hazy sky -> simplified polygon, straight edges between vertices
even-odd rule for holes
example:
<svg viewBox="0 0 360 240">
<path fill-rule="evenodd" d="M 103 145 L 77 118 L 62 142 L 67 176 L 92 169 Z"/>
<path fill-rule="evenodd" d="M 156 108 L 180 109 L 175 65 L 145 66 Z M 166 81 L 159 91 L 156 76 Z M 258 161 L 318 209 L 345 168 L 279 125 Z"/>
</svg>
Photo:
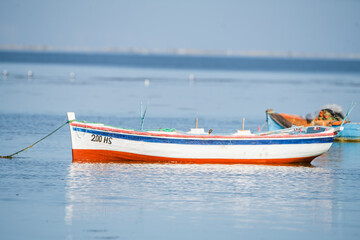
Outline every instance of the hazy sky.
<svg viewBox="0 0 360 240">
<path fill-rule="evenodd" d="M 287 52 L 324 54 L 331 53 L 340 54 L 360 53 L 360 0 L 220 0 L 214 1 L 206 0 L 180 0 L 176 1 L 164 0 L 131 0 L 127 1 L 117 0 L 30 0 L 0 0 L 0 44 L 29 45 L 46 45 L 58 47 L 67 47 L 100 49 L 105 47 L 167 49 L 179 48 L 209 50 L 257 51 L 274 52 Z"/>
</svg>

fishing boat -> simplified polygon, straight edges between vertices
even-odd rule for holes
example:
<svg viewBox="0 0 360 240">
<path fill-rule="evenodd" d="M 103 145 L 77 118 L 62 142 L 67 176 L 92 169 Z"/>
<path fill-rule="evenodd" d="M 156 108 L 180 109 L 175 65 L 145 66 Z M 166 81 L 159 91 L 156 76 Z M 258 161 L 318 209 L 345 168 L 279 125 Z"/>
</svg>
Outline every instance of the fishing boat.
<svg viewBox="0 0 360 240">
<path fill-rule="evenodd" d="M 234 134 L 224 135 L 212 135 L 211 131 L 205 132 L 203 128 L 194 128 L 187 132 L 179 131 L 174 129 L 142 130 L 134 130 L 110 126 L 99 123 L 90 123 L 76 120 L 74 112 L 67 113 L 70 128 L 72 147 L 73 162 L 92 162 L 103 163 L 120 162 L 163 163 L 184 163 L 231 164 L 280 164 L 309 163 L 318 156 L 328 151 L 338 130 L 327 127 L 311 127 L 291 128 L 272 132 L 252 133 L 248 130 L 237 130 Z"/>
<path fill-rule="evenodd" d="M 334 105 L 325 105 L 316 113 L 314 117 L 309 114 L 304 118 L 297 115 L 293 115 L 284 113 L 277 113 L 272 109 L 266 110 L 266 121 L 269 131 L 274 131 L 287 128 L 293 127 L 297 127 L 304 126 L 302 127 L 317 126 L 325 126 L 337 128 L 343 125 L 343 130 L 336 135 L 335 140 L 337 141 L 341 141 L 360 142 L 360 123 L 356 122 L 350 122 L 347 118 L 347 116 L 344 117 L 341 107 Z"/>
</svg>

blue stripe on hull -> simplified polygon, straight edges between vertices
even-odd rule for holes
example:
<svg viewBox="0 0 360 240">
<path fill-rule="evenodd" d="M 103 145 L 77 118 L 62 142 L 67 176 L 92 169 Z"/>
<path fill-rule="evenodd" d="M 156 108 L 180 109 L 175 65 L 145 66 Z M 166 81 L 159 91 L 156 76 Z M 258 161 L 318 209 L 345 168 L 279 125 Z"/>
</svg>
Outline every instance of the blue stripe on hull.
<svg viewBox="0 0 360 240">
<path fill-rule="evenodd" d="M 207 139 L 197 139 L 175 138 L 168 138 L 154 137 L 134 135 L 130 135 L 118 133 L 101 131 L 96 130 L 73 127 L 73 131 L 83 132 L 109 137 L 128 140 L 135 141 L 139 141 L 157 143 L 181 144 L 198 145 L 263 145 L 286 144 L 303 144 L 326 143 L 332 143 L 334 139 L 333 137 L 314 138 L 304 139 L 246 139 L 248 140 L 240 139 L 227 140 Z"/>
</svg>

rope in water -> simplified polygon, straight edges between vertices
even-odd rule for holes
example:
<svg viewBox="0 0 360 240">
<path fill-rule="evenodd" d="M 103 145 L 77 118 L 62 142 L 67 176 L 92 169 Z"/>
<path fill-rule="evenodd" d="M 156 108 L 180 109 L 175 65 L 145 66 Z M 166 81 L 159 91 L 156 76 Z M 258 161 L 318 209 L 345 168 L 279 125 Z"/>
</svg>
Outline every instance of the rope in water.
<svg viewBox="0 0 360 240">
<path fill-rule="evenodd" d="M 13 158 L 13 156 L 18 154 L 32 147 L 38 143 L 45 139 L 59 130 L 67 124 L 75 120 L 70 120 L 72 121 L 68 121 L 63 124 L 59 127 L 57 128 L 49 134 L 39 140 L 27 147 L 12 154 L 7 156 L 0 156 L 0 158 L 11 158 L 9 159 Z"/>
</svg>

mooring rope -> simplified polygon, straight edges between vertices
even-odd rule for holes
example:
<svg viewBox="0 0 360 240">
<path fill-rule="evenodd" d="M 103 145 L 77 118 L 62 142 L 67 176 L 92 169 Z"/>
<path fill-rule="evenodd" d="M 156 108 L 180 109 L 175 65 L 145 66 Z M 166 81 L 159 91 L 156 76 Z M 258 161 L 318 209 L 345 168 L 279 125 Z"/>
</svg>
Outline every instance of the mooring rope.
<svg viewBox="0 0 360 240">
<path fill-rule="evenodd" d="M 18 154 L 34 146 L 35 145 L 48 137 L 53 134 L 57 131 L 63 127 L 67 124 L 76 120 L 71 120 L 69 121 L 68 121 L 63 124 L 59 127 L 57 128 L 49 134 L 39 140 L 27 147 L 12 154 L 7 156 L 0 156 L 0 158 L 11 158 L 9 159 L 13 158 L 13 156 Z"/>
<path fill-rule="evenodd" d="M 353 100 L 343 120 L 340 126 L 340 128 L 341 128 L 350 114 L 353 109 L 356 105 L 357 103 L 354 101 Z"/>
</svg>

